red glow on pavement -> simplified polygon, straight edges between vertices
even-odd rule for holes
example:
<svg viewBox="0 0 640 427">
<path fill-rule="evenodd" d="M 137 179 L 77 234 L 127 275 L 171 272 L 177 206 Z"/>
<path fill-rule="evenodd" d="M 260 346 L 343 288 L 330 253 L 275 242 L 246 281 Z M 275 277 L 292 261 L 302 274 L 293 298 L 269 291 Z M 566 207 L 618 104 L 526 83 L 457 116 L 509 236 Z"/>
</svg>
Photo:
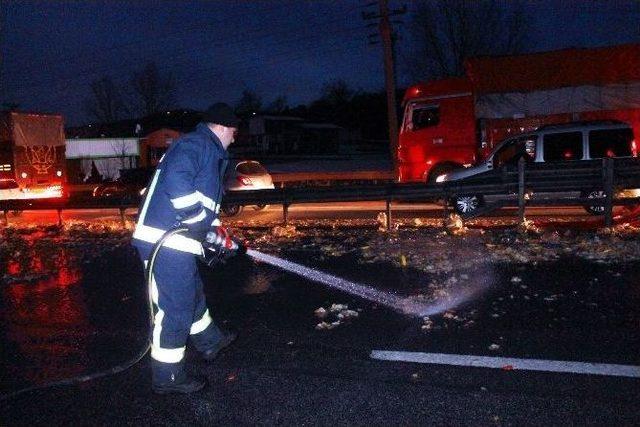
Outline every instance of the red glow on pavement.
<svg viewBox="0 0 640 427">
<path fill-rule="evenodd" d="M 10 275 L 16 275 L 20 273 L 21 267 L 19 263 L 13 260 L 8 262 L 7 267 L 7 273 Z"/>
<path fill-rule="evenodd" d="M 8 368 L 8 374 L 12 375 L 11 370 L 16 369 L 15 375 L 37 384 L 76 375 L 85 371 L 84 354 L 88 339 L 94 329 L 90 322 L 81 283 L 81 272 L 73 264 L 74 260 L 68 255 L 66 250 L 54 244 L 39 247 L 43 234 L 39 231 L 24 237 L 29 246 L 15 256 L 21 261 L 10 260 L 6 265 L 7 274 L 12 279 L 0 289 L 0 296 L 5 302 L 3 309 L 4 329 L 7 339 L 14 344 L 14 350 L 24 361 Z M 75 363 L 66 363 L 70 357 Z"/>
</svg>

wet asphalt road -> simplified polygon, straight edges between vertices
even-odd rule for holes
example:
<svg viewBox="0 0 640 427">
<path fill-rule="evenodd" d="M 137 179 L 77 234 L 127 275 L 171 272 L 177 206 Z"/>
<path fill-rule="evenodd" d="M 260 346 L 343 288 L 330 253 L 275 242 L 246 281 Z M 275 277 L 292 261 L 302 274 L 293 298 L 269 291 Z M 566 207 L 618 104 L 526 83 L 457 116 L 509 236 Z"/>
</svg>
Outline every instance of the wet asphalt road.
<svg viewBox="0 0 640 427">
<path fill-rule="evenodd" d="M 157 397 L 150 392 L 148 358 L 122 374 L 74 386 L 35 391 L 0 403 L 0 425 L 120 424 L 167 425 L 215 424 L 354 425 L 442 424 L 485 425 L 597 424 L 602 425 L 639 424 L 640 379 L 398 363 L 373 360 L 368 356 L 373 349 L 418 351 L 631 364 L 640 365 L 640 264 L 611 265 L 585 262 L 569 258 L 532 267 L 496 266 L 492 271 L 478 271 L 470 277 L 483 290 L 453 312 L 431 316 L 432 325 L 425 332 L 423 319 L 409 317 L 243 258 L 215 271 L 204 271 L 212 314 L 223 326 L 239 330 L 241 338 L 212 364 L 206 364 L 188 349 L 189 368 L 208 377 L 211 387 L 193 396 Z M 2 392 L 108 367 L 133 355 L 144 344 L 146 320 L 142 273 L 130 249 L 118 249 L 107 256 L 69 270 L 65 287 L 44 283 L 3 285 L 0 319 L 2 323 Z M 287 258 L 364 283 L 410 295 L 425 285 L 425 273 L 378 264 L 358 265 L 352 255 L 325 259 L 313 249 L 287 253 Z M 359 311 L 359 317 L 330 331 L 317 331 L 314 310 L 337 302 Z"/>
</svg>

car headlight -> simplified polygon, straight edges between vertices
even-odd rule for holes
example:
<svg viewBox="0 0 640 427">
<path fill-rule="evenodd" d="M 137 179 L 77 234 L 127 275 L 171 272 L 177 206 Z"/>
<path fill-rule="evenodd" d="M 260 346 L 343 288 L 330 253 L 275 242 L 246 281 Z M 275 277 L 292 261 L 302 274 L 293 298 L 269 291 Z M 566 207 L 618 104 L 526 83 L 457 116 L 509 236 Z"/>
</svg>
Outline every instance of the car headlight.
<svg viewBox="0 0 640 427">
<path fill-rule="evenodd" d="M 439 175 L 436 179 L 436 183 L 439 183 L 444 182 L 447 178 L 447 174 L 441 174 L 443 175 Z"/>
</svg>

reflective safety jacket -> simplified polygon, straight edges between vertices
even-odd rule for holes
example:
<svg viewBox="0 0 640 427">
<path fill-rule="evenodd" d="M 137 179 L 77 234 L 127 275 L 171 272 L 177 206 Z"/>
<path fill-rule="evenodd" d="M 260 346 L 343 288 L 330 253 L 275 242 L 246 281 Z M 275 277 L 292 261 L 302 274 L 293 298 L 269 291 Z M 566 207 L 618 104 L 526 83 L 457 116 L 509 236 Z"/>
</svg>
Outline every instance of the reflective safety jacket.
<svg viewBox="0 0 640 427">
<path fill-rule="evenodd" d="M 194 131 L 181 137 L 171 144 L 159 163 L 148 187 L 139 215 L 138 220 L 133 236 L 134 244 L 148 250 L 161 238 L 164 233 L 179 224 L 193 224 L 207 226 L 220 224 L 219 215 L 224 173 L 228 163 L 227 153 L 220 141 L 205 123 L 200 123 Z M 163 246 L 181 251 L 201 255 L 203 250 L 200 242 L 181 235 L 174 235 L 166 241 Z"/>
</svg>

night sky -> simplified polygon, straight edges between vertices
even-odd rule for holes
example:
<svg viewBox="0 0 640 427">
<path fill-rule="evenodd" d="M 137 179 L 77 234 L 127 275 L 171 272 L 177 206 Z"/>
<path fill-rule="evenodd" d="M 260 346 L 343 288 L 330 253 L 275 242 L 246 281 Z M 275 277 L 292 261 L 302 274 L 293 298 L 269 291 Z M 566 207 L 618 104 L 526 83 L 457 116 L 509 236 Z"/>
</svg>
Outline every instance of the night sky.
<svg viewBox="0 0 640 427">
<path fill-rule="evenodd" d="M 384 86 L 381 45 L 368 45 L 367 35 L 377 29 L 367 28 L 361 16 L 363 10 L 376 11 L 363 0 L 328 1 L 292 0 L 252 1 L 114 1 L 67 1 L 1 0 L 1 34 L 0 103 L 15 102 L 24 110 L 63 113 L 68 124 L 76 125 L 90 121 L 83 107 L 83 101 L 90 96 L 89 82 L 107 75 L 124 86 L 129 82 L 132 72 L 140 70 L 149 61 L 154 61 L 162 72 L 173 74 L 177 80 L 176 93 L 177 107 L 201 109 L 218 100 L 236 104 L 244 88 L 256 91 L 267 105 L 278 96 L 285 95 L 290 106 L 309 102 L 319 97 L 323 84 L 342 78 L 354 89 L 377 90 Z M 576 1 L 531 0 L 526 6 L 530 27 L 528 51 L 538 51 L 572 47 L 599 46 L 640 41 L 640 2 L 632 0 Z M 401 37 L 398 43 L 398 84 L 402 86 L 412 82 L 402 62 L 413 49 L 409 27 L 415 2 L 390 0 L 391 9 L 406 3 L 409 9 L 397 27 Z"/>
</svg>

